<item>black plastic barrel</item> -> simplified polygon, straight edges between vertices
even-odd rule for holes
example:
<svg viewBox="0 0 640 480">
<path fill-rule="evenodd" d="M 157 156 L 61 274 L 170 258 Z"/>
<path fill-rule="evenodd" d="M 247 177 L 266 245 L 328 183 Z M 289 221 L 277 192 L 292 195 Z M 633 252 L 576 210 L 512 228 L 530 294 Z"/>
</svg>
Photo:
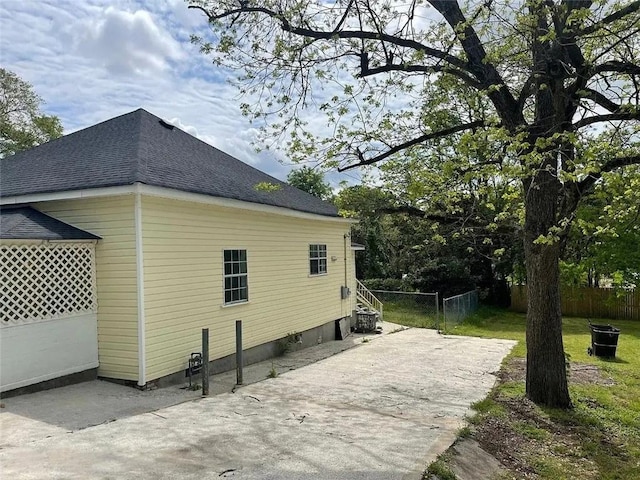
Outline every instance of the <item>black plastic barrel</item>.
<svg viewBox="0 0 640 480">
<path fill-rule="evenodd" d="M 620 330 L 610 325 L 600 325 L 590 324 L 592 343 L 592 351 L 594 355 L 601 357 L 615 357 Z"/>
</svg>

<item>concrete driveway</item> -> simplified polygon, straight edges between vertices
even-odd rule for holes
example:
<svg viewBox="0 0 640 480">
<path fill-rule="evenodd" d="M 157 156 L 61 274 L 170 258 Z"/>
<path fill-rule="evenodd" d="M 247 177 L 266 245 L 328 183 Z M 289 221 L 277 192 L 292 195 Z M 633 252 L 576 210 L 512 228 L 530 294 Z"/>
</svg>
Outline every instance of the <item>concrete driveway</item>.
<svg viewBox="0 0 640 480">
<path fill-rule="evenodd" d="M 1 415 L 0 468 L 2 479 L 159 479 L 239 478 L 244 479 L 419 479 L 426 466 L 452 443 L 471 403 L 483 398 L 494 383 L 501 361 L 515 343 L 510 341 L 439 335 L 433 330 L 410 329 L 381 336 L 336 355 L 267 380 L 240 388 L 236 392 L 195 399 L 151 412 L 138 414 L 79 430 L 70 429 L 66 423 L 46 422 L 15 413 L 9 399 Z M 54 400 L 50 406 L 53 418 L 58 407 Z M 143 393 L 163 395 L 160 391 Z"/>
</svg>

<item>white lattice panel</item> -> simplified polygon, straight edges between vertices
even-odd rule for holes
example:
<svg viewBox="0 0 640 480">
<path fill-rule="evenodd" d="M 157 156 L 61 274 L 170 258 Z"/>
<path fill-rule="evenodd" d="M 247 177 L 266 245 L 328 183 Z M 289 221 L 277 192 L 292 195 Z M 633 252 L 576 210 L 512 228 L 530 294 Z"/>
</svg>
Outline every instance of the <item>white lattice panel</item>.
<svg viewBox="0 0 640 480">
<path fill-rule="evenodd" d="M 75 314 L 96 312 L 97 306 L 95 271 L 95 252 L 94 245 L 89 243 L 63 244 L 11 245 L 0 245 L 0 304 L 1 318 L 0 325 L 5 326 L 53 319 Z"/>
</svg>

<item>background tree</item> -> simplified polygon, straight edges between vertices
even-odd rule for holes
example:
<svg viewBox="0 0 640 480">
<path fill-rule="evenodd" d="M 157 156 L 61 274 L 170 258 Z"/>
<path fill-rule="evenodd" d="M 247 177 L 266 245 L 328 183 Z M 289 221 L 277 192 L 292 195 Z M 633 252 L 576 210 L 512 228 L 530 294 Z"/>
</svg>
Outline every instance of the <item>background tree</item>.
<svg viewBox="0 0 640 480">
<path fill-rule="evenodd" d="M 207 16 L 215 37 L 214 43 L 194 38 L 215 61 L 243 71 L 238 80 L 244 92 L 263 100 L 241 105 L 246 114 L 268 121 L 272 112 L 274 129 L 291 133 L 290 150 L 302 157 L 325 155 L 330 165 L 343 169 L 373 165 L 390 159 L 413 158 L 422 152 L 454 145 L 469 148 L 487 140 L 503 145 L 494 158 L 476 156 L 472 168 L 479 177 L 498 166 L 504 178 L 520 180 L 524 204 L 523 231 L 528 294 L 526 395 L 536 403 L 559 407 L 570 406 L 562 338 L 559 279 L 559 260 L 579 205 L 609 173 L 640 162 L 638 122 L 640 118 L 640 1 L 524 0 L 520 2 L 431 0 L 402 3 L 370 0 L 346 0 L 328 4 L 318 1 L 266 0 L 257 4 L 227 0 L 212 2 L 204 0 L 191 3 Z M 318 138 L 304 126 L 304 108 L 312 106 L 326 115 L 333 129 L 326 137 Z M 447 83 L 449 95 L 441 95 Z"/>
<path fill-rule="evenodd" d="M 342 188 L 335 197 L 335 203 L 341 215 L 359 219 L 359 223 L 352 227 L 352 241 L 365 246 L 365 251 L 356 254 L 356 274 L 359 279 L 385 279 L 395 276 L 392 257 L 396 251 L 391 241 L 393 225 L 385 216 L 384 211 L 395 204 L 395 199 L 390 193 L 382 189 L 363 185 L 358 185 Z"/>
<path fill-rule="evenodd" d="M 615 287 L 640 286 L 640 166 L 627 167 L 624 175 L 619 172 L 606 173 L 607 181 L 597 185 L 592 196 L 579 207 L 569 235 L 565 257 L 561 265 L 561 273 L 565 284 L 580 286 L 599 287 L 603 279 Z"/>
<path fill-rule="evenodd" d="M 33 90 L 32 86 L 27 82 L 21 79 L 14 73 L 0 67 L 0 158 L 21 151 L 62 136 L 63 128 L 59 119 L 55 116 L 49 116 L 42 113 L 40 107 L 43 101 Z"/>
<path fill-rule="evenodd" d="M 333 196 L 333 192 L 331 186 L 324 181 L 324 174 L 308 166 L 302 166 L 301 168 L 290 171 L 287 177 L 287 183 L 308 193 L 327 201 L 331 200 Z"/>
<path fill-rule="evenodd" d="M 508 305 L 509 299 L 505 278 L 512 275 L 517 264 L 522 263 L 521 218 L 523 209 L 521 189 L 518 181 L 509 178 L 502 173 L 502 166 L 491 159 L 501 157 L 502 145 L 478 131 L 473 142 L 464 144 L 455 137 L 446 138 L 429 150 L 416 150 L 396 159 L 390 159 L 380 166 L 382 180 L 386 188 L 404 203 L 401 209 L 413 224 L 413 234 L 401 246 L 412 258 L 404 269 L 412 274 L 415 285 L 426 291 L 437 291 L 446 297 L 474 288 L 480 288 L 483 300 L 494 305 Z M 441 99 L 451 95 L 452 85 L 436 80 L 433 86 L 434 98 Z M 475 102 L 464 92 L 460 92 L 460 100 Z M 483 162 L 483 167 L 479 172 L 477 162 Z"/>
<path fill-rule="evenodd" d="M 514 211 L 519 212 L 518 203 L 503 207 L 498 202 L 490 203 L 490 195 L 484 199 L 474 191 L 472 199 L 468 185 L 434 180 L 428 183 L 436 188 L 429 192 L 407 185 L 424 175 L 424 169 L 415 165 L 408 170 L 415 170 L 417 175 L 395 175 L 391 178 L 384 176 L 384 187 L 370 187 L 361 185 L 344 188 L 336 196 L 335 201 L 343 215 L 358 218 L 360 223 L 352 227 L 352 239 L 367 248 L 356 257 L 356 270 L 358 277 L 373 288 L 430 292 L 438 291 L 443 298 L 476 288 L 480 289 L 483 301 L 492 305 L 508 306 L 509 294 L 505 278 L 513 273 L 513 265 L 520 261 L 522 250 L 518 235 L 521 230 L 515 217 L 508 210 L 514 205 Z M 447 205 L 458 209 L 454 210 L 438 202 L 439 192 L 450 192 L 455 188 L 465 192 L 456 206 L 452 203 Z M 415 198 L 406 191 L 412 190 L 419 196 Z M 462 201 L 468 204 L 464 209 L 461 205 Z"/>
</svg>

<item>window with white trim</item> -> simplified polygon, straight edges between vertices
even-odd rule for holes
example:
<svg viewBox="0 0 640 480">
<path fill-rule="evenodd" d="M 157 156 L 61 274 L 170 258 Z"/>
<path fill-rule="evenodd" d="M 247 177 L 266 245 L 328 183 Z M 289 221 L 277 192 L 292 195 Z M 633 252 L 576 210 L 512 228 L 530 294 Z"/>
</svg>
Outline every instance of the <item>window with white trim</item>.
<svg viewBox="0 0 640 480">
<path fill-rule="evenodd" d="M 319 275 L 327 273 L 327 249 L 326 244 L 310 244 L 309 249 L 310 275 Z"/>
<path fill-rule="evenodd" d="M 247 258 L 247 254 L 246 250 L 236 249 L 224 250 L 224 305 L 246 302 L 248 301 L 248 281 Z"/>
</svg>

